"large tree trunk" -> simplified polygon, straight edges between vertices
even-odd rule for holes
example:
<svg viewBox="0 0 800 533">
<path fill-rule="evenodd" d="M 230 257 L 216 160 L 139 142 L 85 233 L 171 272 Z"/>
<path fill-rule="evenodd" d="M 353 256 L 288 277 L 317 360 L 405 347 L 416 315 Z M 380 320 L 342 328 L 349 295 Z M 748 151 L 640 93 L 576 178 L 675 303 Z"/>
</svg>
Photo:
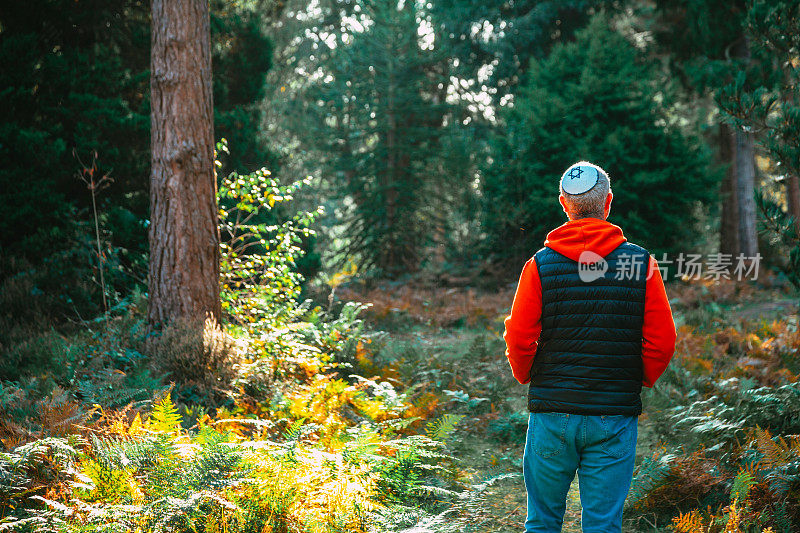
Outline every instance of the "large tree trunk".
<svg viewBox="0 0 800 533">
<path fill-rule="evenodd" d="M 152 0 L 151 85 L 151 208 L 149 233 L 150 247 L 148 318 L 151 324 L 163 324 L 182 319 L 212 318 L 218 322 L 221 315 L 219 291 L 219 236 L 216 199 L 216 181 L 213 164 L 213 113 L 208 0 Z"/>
<path fill-rule="evenodd" d="M 721 189 L 720 252 L 735 255 L 741 253 L 748 257 L 755 256 L 758 252 L 756 225 L 757 216 L 754 196 L 755 174 L 754 142 L 751 134 L 740 129 L 720 124 L 720 160 L 730 163 Z"/>
<path fill-rule="evenodd" d="M 740 253 L 747 257 L 754 257 L 758 252 L 758 244 L 756 228 L 756 208 L 754 194 L 756 169 L 755 168 L 755 155 L 753 134 L 738 127 L 723 126 L 729 133 L 730 149 L 727 153 L 731 163 L 729 173 L 730 201 L 735 202 L 735 206 L 726 207 L 723 203 L 722 235 L 729 241 L 725 245 L 728 249 L 733 241 L 732 234 L 736 234 L 736 250 L 724 250 L 721 242 L 721 251 L 736 254 Z M 741 35 L 732 47 L 735 57 L 748 63 L 751 56 L 746 35 Z M 724 218 L 726 214 L 730 215 L 735 211 L 735 217 Z M 732 227 L 735 219 L 737 228 Z"/>
<path fill-rule="evenodd" d="M 755 179 L 755 166 L 754 143 L 752 134 L 744 131 L 739 128 L 735 128 L 734 136 L 735 158 L 735 174 L 737 178 L 737 199 L 739 214 L 739 252 L 748 257 L 754 257 L 758 252 L 758 245 L 756 227 L 756 208 L 754 195 Z"/>
<path fill-rule="evenodd" d="M 721 162 L 728 165 L 725 176 L 721 184 L 720 197 L 721 204 L 720 227 L 720 252 L 736 256 L 739 252 L 739 219 L 737 185 L 737 177 L 733 160 L 734 149 L 732 139 L 733 133 L 729 125 L 725 123 L 719 123 L 719 157 Z"/>
</svg>

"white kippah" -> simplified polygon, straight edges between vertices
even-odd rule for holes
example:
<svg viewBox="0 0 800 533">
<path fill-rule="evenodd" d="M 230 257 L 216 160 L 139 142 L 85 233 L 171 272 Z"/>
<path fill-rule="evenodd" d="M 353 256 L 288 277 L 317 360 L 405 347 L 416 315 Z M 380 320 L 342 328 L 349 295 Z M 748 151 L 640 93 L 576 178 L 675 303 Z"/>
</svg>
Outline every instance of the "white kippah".
<svg viewBox="0 0 800 533">
<path fill-rule="evenodd" d="M 561 177 L 561 189 L 565 192 L 572 195 L 582 194 L 593 188 L 600 179 L 601 174 L 605 176 L 606 174 L 601 168 L 596 165 L 584 161 L 571 165 Z"/>
</svg>

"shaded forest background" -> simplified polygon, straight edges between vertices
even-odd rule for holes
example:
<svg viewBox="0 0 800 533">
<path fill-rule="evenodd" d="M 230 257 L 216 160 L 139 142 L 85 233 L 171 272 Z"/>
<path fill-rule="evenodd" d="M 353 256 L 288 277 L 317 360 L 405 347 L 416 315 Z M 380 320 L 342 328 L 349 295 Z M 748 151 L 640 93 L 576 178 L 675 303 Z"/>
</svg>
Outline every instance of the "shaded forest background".
<svg viewBox="0 0 800 533">
<path fill-rule="evenodd" d="M 793 19 L 780 14 L 793 6 L 773 3 L 526 2 L 490 7 L 465 1 L 395 5 L 390 2 L 311 3 L 211 2 L 215 137 L 229 141 L 224 170 L 248 172 L 264 166 L 286 182 L 313 175 L 315 184 L 299 199 L 302 206 L 327 208 L 301 266 L 307 278 L 340 270 L 350 262 L 371 277 L 396 277 L 406 273 L 445 274 L 507 280 L 563 217 L 552 197 L 554 179 L 573 161 L 584 158 L 601 162 L 614 179 L 616 223 L 655 253 L 687 251 L 762 252 L 776 269 L 787 269 L 787 243 L 758 233 L 758 214 L 751 190 L 796 216 L 795 86 Z M 2 130 L 2 256 L 48 268 L 63 268 L 59 291 L 84 316 L 98 312 L 97 286 L 92 283 L 90 195 L 76 173 L 95 162 L 97 174 L 113 179 L 98 196 L 105 259 L 110 267 L 110 296 L 117 299 L 145 280 L 149 145 L 149 6 L 144 2 L 50 2 L 2 9 L 3 105 Z M 4 266 L 11 276 L 22 268 Z"/>
<path fill-rule="evenodd" d="M 648 393 L 635 484 L 625 516 L 631 531 L 794 531 L 800 514 L 797 291 L 800 281 L 800 7 L 796 1 L 526 0 L 489 3 L 472 0 L 211 0 L 210 39 L 220 258 L 221 323 L 200 331 L 175 324 L 158 331 L 147 319 L 150 211 L 151 3 L 131 0 L 32 0 L 0 5 L 0 435 L 0 528 L 27 530 L 256 531 L 396 531 L 514 530 L 520 519 L 513 478 L 526 418 L 502 356 L 501 323 L 521 267 L 564 216 L 556 199 L 561 172 L 584 158 L 608 170 L 615 196 L 610 220 L 671 268 L 669 292 L 680 326 L 677 361 L 661 386 Z M 757 281 L 681 280 L 672 261 L 688 253 L 762 256 Z"/>
</svg>

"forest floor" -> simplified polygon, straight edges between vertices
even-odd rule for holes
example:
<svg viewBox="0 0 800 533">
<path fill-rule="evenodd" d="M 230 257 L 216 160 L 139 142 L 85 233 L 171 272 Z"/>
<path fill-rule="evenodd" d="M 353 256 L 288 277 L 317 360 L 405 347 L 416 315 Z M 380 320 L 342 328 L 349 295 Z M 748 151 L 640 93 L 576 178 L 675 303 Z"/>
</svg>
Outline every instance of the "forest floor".
<svg viewBox="0 0 800 533">
<path fill-rule="evenodd" d="M 321 289 L 309 302 L 308 315 L 256 337 L 231 329 L 241 336 L 215 340 L 215 379 L 237 362 L 238 390 L 211 415 L 198 392 L 217 385 L 188 379 L 179 393 L 150 374 L 152 361 L 179 369 L 206 341 L 179 329 L 165 335 L 159 355 L 147 357 L 139 339 L 143 294 L 101 332 L 79 330 L 71 336 L 50 335 L 16 348 L 21 360 L 35 348 L 77 377 L 74 391 L 56 387 L 33 396 L 39 381 L 0 384 L 0 471 L 15 475 L 0 482 L 0 530 L 8 528 L 8 509 L 24 512 L 18 521 L 41 522 L 58 519 L 66 532 L 130 524 L 130 530 L 157 530 L 178 516 L 196 530 L 224 515 L 231 531 L 390 531 L 394 533 L 496 533 L 521 531 L 527 509 L 521 465 L 527 428 L 526 389 L 511 376 L 502 335 L 516 283 L 497 290 L 372 281 L 372 287 L 339 285 L 332 295 Z M 800 522 L 799 477 L 793 473 L 800 462 L 800 294 L 783 279 L 769 275 L 756 282 L 679 282 L 666 287 L 679 331 L 675 358 L 654 388 L 643 390 L 635 473 L 624 516 L 625 533 L 741 531 L 795 533 Z M 580 532 L 578 480 L 568 493 L 563 532 Z M 219 514 L 208 513 L 205 480 L 214 480 Z M 197 502 L 184 509 L 174 502 Z M 235 506 L 243 514 L 222 512 Z"/>
<path fill-rule="evenodd" d="M 374 362 L 383 368 L 382 377 L 403 386 L 418 386 L 417 401 L 432 411 L 463 414 L 450 446 L 472 491 L 474 501 L 465 510 L 457 511 L 466 525 L 463 530 L 500 533 L 520 531 L 526 512 L 526 493 L 522 477 L 522 460 L 527 422 L 526 387 L 514 381 L 504 354 L 503 321 L 512 303 L 515 285 L 489 294 L 466 288 L 438 289 L 401 286 L 384 286 L 370 290 L 342 289 L 338 297 L 372 304 L 365 317 L 384 334 Z M 710 327 L 719 330 L 732 324 L 745 328 L 754 321 L 764 323 L 797 313 L 797 297 L 784 287 L 728 285 L 720 286 L 675 284 L 667 287 L 679 332 Z M 664 443 L 651 421 L 651 391 L 646 388 L 643 392 L 644 414 L 640 417 L 636 456 L 637 465 Z M 580 532 L 581 508 L 576 475 L 568 495 L 563 532 Z M 653 523 L 626 511 L 624 532 L 665 531 L 668 523 Z M 425 533 L 427 529 L 418 525 L 406 533 Z"/>
</svg>

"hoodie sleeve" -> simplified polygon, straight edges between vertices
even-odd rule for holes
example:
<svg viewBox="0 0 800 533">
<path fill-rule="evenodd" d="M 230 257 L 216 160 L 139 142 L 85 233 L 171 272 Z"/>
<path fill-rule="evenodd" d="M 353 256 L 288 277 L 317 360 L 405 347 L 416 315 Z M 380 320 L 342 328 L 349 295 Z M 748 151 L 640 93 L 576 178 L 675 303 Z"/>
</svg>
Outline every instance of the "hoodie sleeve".
<svg viewBox="0 0 800 533">
<path fill-rule="evenodd" d="M 538 345 L 538 340 L 542 329 L 541 322 L 541 310 L 542 304 L 541 285 L 535 259 L 531 258 L 524 266 L 519 281 L 510 313 L 504 322 L 505 326 L 504 339 L 507 347 L 505 353 L 511 367 L 513 375 L 519 383 L 524 384 L 530 382 L 530 372 Z"/>
<path fill-rule="evenodd" d="M 665 370 L 674 353 L 676 340 L 676 330 L 671 310 L 659 268 L 655 259 L 651 255 L 649 267 L 651 275 L 647 278 L 646 287 L 644 317 L 642 332 L 643 386 L 652 387 Z"/>
</svg>

